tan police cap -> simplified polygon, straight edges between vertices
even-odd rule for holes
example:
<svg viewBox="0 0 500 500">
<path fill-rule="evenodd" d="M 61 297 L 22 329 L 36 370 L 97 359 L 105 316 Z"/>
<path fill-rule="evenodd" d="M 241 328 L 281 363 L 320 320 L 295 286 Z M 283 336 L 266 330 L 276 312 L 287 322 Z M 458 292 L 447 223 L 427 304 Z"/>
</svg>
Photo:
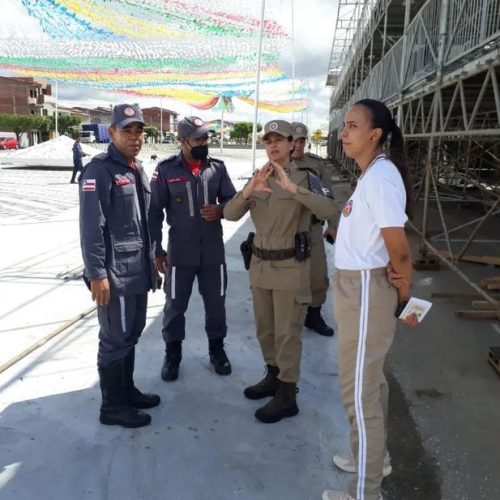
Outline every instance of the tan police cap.
<svg viewBox="0 0 500 500">
<path fill-rule="evenodd" d="M 300 122 L 293 122 L 291 123 L 293 130 L 293 136 L 294 140 L 300 138 L 307 138 L 308 136 L 308 131 L 307 126 Z"/>
<path fill-rule="evenodd" d="M 283 120 L 273 120 L 266 123 L 264 127 L 264 134 L 263 139 L 264 137 L 264 141 L 270 133 L 275 133 L 280 135 L 286 138 L 293 137 L 293 129 L 292 125 L 288 122 Z"/>
</svg>

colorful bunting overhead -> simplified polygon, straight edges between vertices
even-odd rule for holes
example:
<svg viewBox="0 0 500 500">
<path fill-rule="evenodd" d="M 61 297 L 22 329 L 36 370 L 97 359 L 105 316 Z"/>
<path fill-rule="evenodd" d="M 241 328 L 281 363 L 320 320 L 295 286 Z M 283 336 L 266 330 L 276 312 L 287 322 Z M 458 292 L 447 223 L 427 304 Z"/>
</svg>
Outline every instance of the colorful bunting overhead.
<svg viewBox="0 0 500 500">
<path fill-rule="evenodd" d="M 220 8 L 205 0 L 22 0 L 22 4 L 30 16 L 37 21 L 40 29 L 37 33 L 20 33 L 16 36 L 3 37 L 0 25 L 0 67 L 24 76 L 40 77 L 67 84 L 124 92 L 144 97 L 161 96 L 179 100 L 205 110 L 215 105 L 222 99 L 240 98 L 250 104 L 255 90 L 256 52 L 260 21 L 255 15 L 259 3 L 246 0 L 225 0 Z M 276 21 L 266 20 L 263 27 L 263 52 L 261 74 L 261 108 L 268 106 L 283 112 L 304 109 L 308 103 L 300 88 L 290 80 L 278 66 L 279 53 L 290 43 L 286 32 Z"/>
</svg>

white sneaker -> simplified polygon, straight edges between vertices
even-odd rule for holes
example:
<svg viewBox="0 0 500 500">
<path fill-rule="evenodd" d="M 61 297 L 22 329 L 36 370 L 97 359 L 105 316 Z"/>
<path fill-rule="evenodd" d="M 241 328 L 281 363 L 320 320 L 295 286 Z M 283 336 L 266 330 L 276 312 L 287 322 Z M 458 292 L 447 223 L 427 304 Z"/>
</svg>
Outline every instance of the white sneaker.
<svg viewBox="0 0 500 500">
<path fill-rule="evenodd" d="M 351 496 L 347 493 L 343 491 L 335 490 L 325 490 L 322 495 L 322 500 L 356 500 L 355 498 Z M 379 500 L 383 500 L 383 496 L 379 496 Z"/>
<path fill-rule="evenodd" d="M 356 473 L 356 465 L 353 459 L 343 457 L 339 455 L 333 455 L 333 464 L 340 469 L 345 472 L 352 473 Z M 387 453 L 384 458 L 383 473 L 383 477 L 388 477 L 392 472 L 392 468 L 390 459 L 390 455 Z"/>
<path fill-rule="evenodd" d="M 342 491 L 334 490 L 325 490 L 322 495 L 322 500 L 356 500 L 356 499 L 352 497 L 347 493 Z"/>
</svg>

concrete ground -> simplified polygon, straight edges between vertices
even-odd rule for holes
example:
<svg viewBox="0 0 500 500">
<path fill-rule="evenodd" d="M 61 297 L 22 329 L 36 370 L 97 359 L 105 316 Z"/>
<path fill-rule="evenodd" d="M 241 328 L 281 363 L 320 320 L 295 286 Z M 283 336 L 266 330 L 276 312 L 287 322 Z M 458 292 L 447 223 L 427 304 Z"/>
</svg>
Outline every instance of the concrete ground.
<svg viewBox="0 0 500 500">
<path fill-rule="evenodd" d="M 332 468 L 331 454 L 348 451 L 348 424 L 340 400 L 337 378 L 337 338 L 323 338 L 305 329 L 298 416 L 273 425 L 259 424 L 252 415 L 260 403 L 244 399 L 242 389 L 262 376 L 264 369 L 254 332 L 251 298 L 238 247 L 252 226 L 247 218 L 238 223 L 224 222 L 229 280 L 227 303 L 229 331 L 226 347 L 234 369 L 230 377 L 219 377 L 211 371 L 203 325 L 202 301 L 194 290 L 187 317 L 187 336 L 179 381 L 168 384 L 159 379 L 164 347 L 161 338 L 162 293 L 150 294 L 147 326 L 137 348 L 136 379 L 139 388 L 161 394 L 162 405 L 150 411 L 154 422 L 147 428 L 132 430 L 102 426 L 97 419 L 100 396 L 96 372 L 97 320 L 93 312 L 0 375 L 0 500 L 48 499 L 171 500 L 233 499 L 298 500 L 319 499 L 325 487 L 345 487 L 351 476 Z M 384 481 L 385 497 L 390 500 L 455 500 L 500 498 L 500 478 L 498 472 L 500 436 L 500 400 L 497 393 L 500 379 L 486 362 L 488 347 L 500 344 L 499 323 L 460 320 L 455 317 L 456 302 L 438 299 L 425 322 L 416 330 L 400 330 L 388 361 L 388 376 L 391 386 L 389 444 L 395 472 Z M 69 184 L 70 171 L 0 170 L 0 224 L 2 237 L 0 268 L 0 365 L 93 306 L 87 291 L 78 276 L 81 266 L 78 239 L 77 187 Z M 469 291 L 465 284 L 448 270 L 415 273 L 414 295 L 426 299 L 435 291 Z M 230 150 L 223 155 L 237 187 L 245 182 L 237 178 L 250 174 L 249 151 Z M 330 296 L 324 308 L 325 319 L 334 325 Z M 471 267 L 472 274 L 491 273 L 491 268 Z M 147 160 L 146 168 L 150 173 L 155 165 Z"/>
</svg>

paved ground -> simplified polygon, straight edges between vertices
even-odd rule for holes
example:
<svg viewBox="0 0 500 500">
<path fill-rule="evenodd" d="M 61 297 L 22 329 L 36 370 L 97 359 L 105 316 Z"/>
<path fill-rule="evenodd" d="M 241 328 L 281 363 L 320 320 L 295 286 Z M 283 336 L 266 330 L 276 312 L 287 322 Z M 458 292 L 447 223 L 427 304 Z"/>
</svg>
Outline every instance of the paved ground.
<svg viewBox="0 0 500 500">
<path fill-rule="evenodd" d="M 238 253 L 238 246 L 251 227 L 247 219 L 236 223 L 224 222 L 229 274 L 228 305 L 228 351 L 235 371 L 231 377 L 220 378 L 211 371 L 203 329 L 200 297 L 194 292 L 188 314 L 188 337 L 179 382 L 167 385 L 158 377 L 164 351 L 160 334 L 163 297 L 159 292 L 150 296 L 147 326 L 138 348 L 137 385 L 162 395 L 163 404 L 152 411 L 153 425 L 136 431 L 101 426 L 96 420 L 99 398 L 95 364 L 97 321 L 93 313 L 0 375 L 0 500 L 135 499 L 197 500 L 202 499 L 318 500 L 324 487 L 345 485 L 350 477 L 331 467 L 331 453 L 348 450 L 348 427 L 337 390 L 336 339 L 326 339 L 304 330 L 304 354 L 299 399 L 301 414 L 296 418 L 269 426 L 257 423 L 252 414 L 259 403 L 245 400 L 240 391 L 264 373 L 255 337 L 248 281 Z M 383 484 L 388 500 L 467 500 L 500 498 L 499 458 L 500 428 L 499 378 L 485 362 L 488 346 L 500 344 L 500 327 L 492 322 L 466 322 L 455 318 L 454 311 L 461 303 L 439 300 L 420 329 L 399 332 L 387 366 L 391 392 L 390 448 L 395 472 Z M 68 184 L 70 171 L 14 170 L 0 169 L 0 229 L 2 236 L 0 275 L 0 334 L 2 341 L 0 365 L 93 305 L 80 280 L 71 279 L 81 268 L 78 240 L 77 186 Z M 450 271 L 416 273 L 414 294 L 425 299 L 434 291 L 470 291 Z M 249 151 L 226 151 L 226 162 L 237 186 L 250 171 Z M 330 297 L 324 311 L 328 321 L 334 323 Z M 491 274 L 492 269 L 471 267 L 472 274 Z M 155 165 L 148 160 L 146 167 L 149 173 Z"/>
</svg>

